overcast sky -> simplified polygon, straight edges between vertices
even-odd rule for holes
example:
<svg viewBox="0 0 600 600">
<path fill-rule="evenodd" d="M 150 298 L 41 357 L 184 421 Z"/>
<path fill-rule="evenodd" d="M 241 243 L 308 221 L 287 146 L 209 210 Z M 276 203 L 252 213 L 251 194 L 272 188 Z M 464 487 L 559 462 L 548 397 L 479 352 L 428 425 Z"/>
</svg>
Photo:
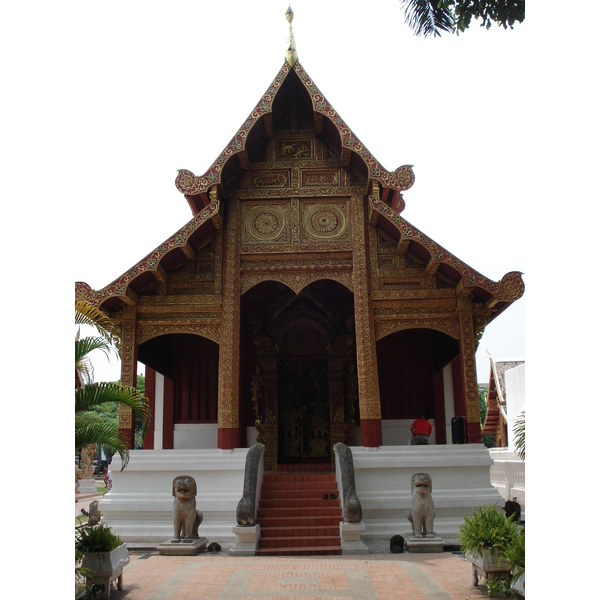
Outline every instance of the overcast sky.
<svg viewBox="0 0 600 600">
<path fill-rule="evenodd" d="M 82 7 L 71 41 L 70 68 L 62 70 L 70 109 L 66 126 L 72 148 L 69 154 L 67 195 L 90 235 L 103 240 L 75 256 L 74 275 L 98 290 L 114 280 L 182 226 L 192 216 L 188 205 L 173 183 L 180 167 L 201 175 L 208 169 L 248 116 L 283 64 L 288 30 L 283 0 L 265 2 L 179 3 L 164 5 L 130 2 Z M 405 195 L 404 218 L 476 270 L 497 282 L 508 271 L 522 271 L 527 285 L 526 230 L 522 209 L 525 201 L 522 126 L 526 27 L 511 31 L 474 29 L 466 35 L 427 40 L 415 38 L 406 26 L 398 2 L 323 2 L 300 0 L 291 4 L 295 12 L 293 27 L 300 62 L 343 119 L 378 160 L 390 171 L 403 164 L 413 164 L 417 182 Z M 525 358 L 525 296 L 486 329 L 477 357 L 478 381 L 487 381 L 490 367 L 485 348 L 495 357 Z M 118 378 L 118 364 L 108 371 L 96 360 L 97 378 Z"/>
</svg>

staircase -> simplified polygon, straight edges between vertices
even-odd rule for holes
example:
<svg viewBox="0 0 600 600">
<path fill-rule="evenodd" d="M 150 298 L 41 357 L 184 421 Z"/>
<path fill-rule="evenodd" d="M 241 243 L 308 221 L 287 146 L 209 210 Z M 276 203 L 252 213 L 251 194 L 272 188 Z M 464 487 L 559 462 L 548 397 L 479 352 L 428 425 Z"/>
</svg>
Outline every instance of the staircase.
<svg viewBox="0 0 600 600">
<path fill-rule="evenodd" d="M 295 555 L 329 555 L 342 553 L 339 531 L 339 524 L 342 519 L 342 512 L 334 472 L 277 471 L 264 473 L 257 518 L 261 531 L 261 536 L 257 555 L 268 556 Z"/>
</svg>

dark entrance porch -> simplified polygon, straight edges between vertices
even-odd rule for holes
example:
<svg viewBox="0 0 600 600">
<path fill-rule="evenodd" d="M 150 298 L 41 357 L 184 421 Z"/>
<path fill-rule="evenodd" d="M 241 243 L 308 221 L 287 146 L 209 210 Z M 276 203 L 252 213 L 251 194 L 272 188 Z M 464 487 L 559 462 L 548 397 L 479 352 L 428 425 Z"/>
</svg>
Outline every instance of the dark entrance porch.
<svg viewBox="0 0 600 600">
<path fill-rule="evenodd" d="M 278 282 L 264 282 L 249 290 L 242 299 L 242 379 L 244 419 L 247 427 L 255 426 L 259 441 L 265 444 L 265 469 L 270 470 L 302 465 L 306 468 L 332 464 L 332 446 L 339 441 L 347 442 L 356 424 L 357 408 L 353 295 L 337 282 L 319 281 L 308 286 L 298 294 Z"/>
</svg>

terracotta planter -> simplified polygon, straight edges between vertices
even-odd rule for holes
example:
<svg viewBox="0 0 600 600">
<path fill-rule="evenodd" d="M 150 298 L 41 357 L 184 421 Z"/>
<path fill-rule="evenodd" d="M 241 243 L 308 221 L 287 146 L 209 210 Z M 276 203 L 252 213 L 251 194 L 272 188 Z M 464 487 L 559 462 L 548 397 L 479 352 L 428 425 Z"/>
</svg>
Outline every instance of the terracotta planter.
<svg viewBox="0 0 600 600">
<path fill-rule="evenodd" d="M 479 577 L 484 577 L 485 580 L 492 579 L 502 575 L 509 575 L 508 564 L 501 560 L 499 548 L 487 548 L 483 550 L 482 555 L 466 553 L 464 557 L 472 563 L 473 575 L 473 585 L 477 586 L 479 582 Z"/>
<path fill-rule="evenodd" d="M 123 544 L 111 552 L 94 552 L 86 553 L 82 562 L 82 567 L 89 569 L 94 573 L 86 578 L 86 585 L 89 587 L 94 584 L 99 584 L 104 586 L 104 596 L 98 597 L 110 598 L 110 582 L 117 579 L 117 586 L 119 590 L 123 589 L 123 569 L 130 561 L 127 546 Z"/>
</svg>

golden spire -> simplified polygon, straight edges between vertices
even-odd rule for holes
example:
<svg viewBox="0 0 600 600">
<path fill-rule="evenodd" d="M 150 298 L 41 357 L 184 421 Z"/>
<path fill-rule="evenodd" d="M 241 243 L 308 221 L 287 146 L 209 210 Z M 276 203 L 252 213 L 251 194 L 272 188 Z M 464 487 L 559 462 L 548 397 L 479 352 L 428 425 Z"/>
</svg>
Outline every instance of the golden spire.
<svg viewBox="0 0 600 600">
<path fill-rule="evenodd" d="M 286 12 L 286 18 L 289 24 L 289 30 L 286 53 L 286 60 L 291 67 L 293 67 L 297 60 L 297 55 L 295 43 L 292 28 L 292 22 L 294 15 L 293 11 L 291 7 L 291 0 L 290 1 L 288 8 Z"/>
</svg>

